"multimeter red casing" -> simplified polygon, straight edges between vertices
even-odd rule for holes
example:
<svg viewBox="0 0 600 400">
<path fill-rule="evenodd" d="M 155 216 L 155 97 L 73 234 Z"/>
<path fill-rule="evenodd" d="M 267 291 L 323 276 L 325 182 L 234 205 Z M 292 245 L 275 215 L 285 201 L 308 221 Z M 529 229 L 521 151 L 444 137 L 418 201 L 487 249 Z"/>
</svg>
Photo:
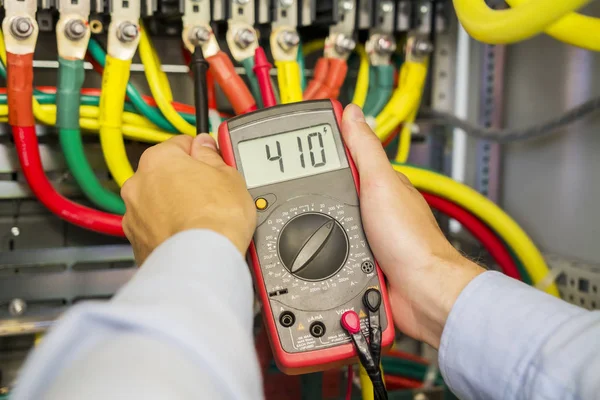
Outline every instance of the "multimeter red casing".
<svg viewBox="0 0 600 400">
<path fill-rule="evenodd" d="M 243 141 L 294 131 L 294 127 L 302 128 L 326 124 L 332 128 L 342 167 L 336 170 L 249 189 L 254 199 L 266 200 L 267 208 L 258 211 L 257 229 L 249 249 L 249 258 L 256 288 L 262 304 L 265 323 L 276 363 L 285 374 L 298 374 L 319 371 L 356 362 L 356 352 L 349 336 L 341 327 L 340 318 L 345 311 L 352 309 L 360 315 L 363 331 L 368 338 L 367 310 L 362 301 L 365 291 L 373 287 L 381 291 L 380 323 L 382 330 L 382 349 L 390 347 L 394 339 L 394 329 L 384 277 L 366 241 L 359 210 L 359 176 L 351 156 L 342 139 L 340 127 L 343 110 L 341 104 L 334 100 L 319 100 L 277 106 L 235 117 L 221 124 L 218 136 L 220 151 L 226 163 L 244 173 L 237 147 Z M 282 262 L 279 239 L 290 220 L 308 215 L 312 218 L 330 216 L 346 236 L 347 244 L 341 249 L 347 253 L 341 268 L 332 275 L 320 280 L 306 280 L 292 274 Z M 315 336 L 314 323 L 325 328 L 323 336 Z M 289 314 L 293 316 L 293 326 L 287 326 L 291 320 Z"/>
</svg>

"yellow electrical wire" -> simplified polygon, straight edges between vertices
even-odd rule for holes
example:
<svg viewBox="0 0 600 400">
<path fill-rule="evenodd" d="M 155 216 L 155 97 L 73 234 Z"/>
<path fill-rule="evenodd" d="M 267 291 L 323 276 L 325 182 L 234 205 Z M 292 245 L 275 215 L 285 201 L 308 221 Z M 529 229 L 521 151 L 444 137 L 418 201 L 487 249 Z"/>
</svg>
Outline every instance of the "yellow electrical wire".
<svg viewBox="0 0 600 400">
<path fill-rule="evenodd" d="M 352 102 L 362 108 L 363 108 L 366 100 L 369 86 L 369 65 L 370 65 L 368 56 L 363 45 L 357 45 L 355 50 L 358 54 L 360 58 L 360 62 L 357 79 L 356 83 L 353 97 Z"/>
<path fill-rule="evenodd" d="M 302 101 L 302 96 L 303 96 L 300 78 L 300 69 L 299 64 L 295 61 L 275 61 L 275 65 L 277 69 L 277 77 L 281 100 L 282 105 L 283 104 L 298 102 Z"/>
<path fill-rule="evenodd" d="M 375 132 L 381 141 L 385 142 L 391 133 L 404 121 L 405 121 L 418 106 L 427 74 L 427 61 L 420 62 L 410 61 L 406 61 L 403 65 L 400 71 L 400 81 L 397 89 L 395 89 L 390 100 L 379 115 L 375 118 Z"/>
<path fill-rule="evenodd" d="M 411 113 L 404 122 L 400 134 L 397 152 L 395 159 L 396 162 L 405 163 L 408 159 L 410 153 L 412 132 L 412 126 L 415 120 L 418 113 L 418 106 Z"/>
<path fill-rule="evenodd" d="M 487 224 L 492 229 L 512 248 L 527 270 L 534 284 L 537 284 L 545 279 L 549 273 L 548 267 L 540 252 L 529 237 L 516 222 L 494 203 L 476 191 L 448 177 L 429 171 L 405 165 L 393 165 L 394 169 L 406 175 L 416 188 L 448 199 L 471 213 Z M 551 284 L 544 290 L 548 293 L 558 297 L 559 293 L 555 284 Z"/>
<path fill-rule="evenodd" d="M 563 17 L 589 3 L 592 0 L 526 0 L 514 2 L 515 7 L 510 9 L 498 10 L 491 9 L 484 0 L 453 0 L 454 5 L 458 19 L 469 34 L 479 41 L 494 44 L 507 44 L 524 40 L 542 32 L 548 27 L 557 22 Z M 579 27 L 569 24 L 574 30 L 566 33 L 563 28 L 558 28 L 569 37 L 581 37 L 585 34 Z"/>
<path fill-rule="evenodd" d="M 122 130 L 122 117 L 126 91 L 126 86 L 128 82 L 130 73 L 131 60 L 122 60 L 106 55 L 106 63 L 102 79 L 102 89 L 100 99 L 100 112 L 99 116 L 100 130 L 100 141 L 105 160 L 109 170 L 117 183 L 120 187 L 133 175 L 134 171 L 128 158 L 126 151 Z"/>
<path fill-rule="evenodd" d="M 316 39 L 318 40 L 314 40 L 307 43 L 303 43 L 302 46 L 302 50 L 304 57 L 306 57 L 311 54 L 313 53 L 324 49 L 324 40 L 322 39 Z"/>
<path fill-rule="evenodd" d="M 122 132 L 125 138 L 142 142 L 153 143 L 161 142 L 173 137 L 173 135 L 158 129 L 155 125 L 145 118 L 133 113 L 124 112 Z M 99 113 L 99 108 L 94 106 L 80 106 L 80 125 L 83 130 L 93 132 L 99 132 L 99 124 L 97 120 Z M 55 125 L 56 121 L 56 105 L 41 105 L 34 97 L 32 101 L 34 115 L 37 121 L 50 126 Z M 0 58 L 6 66 L 6 51 L 4 45 L 4 39 L 2 31 L 0 29 Z M 4 117 L 8 115 L 8 105 L 0 105 L 0 116 Z M 7 122 L 1 118 L 0 122 Z"/>
<path fill-rule="evenodd" d="M 600 51 L 600 19 L 576 13 L 569 13 L 556 22 L 545 29 L 545 33 L 553 37 L 558 40 L 575 46 L 593 51 Z M 527 2 L 527 0 L 505 0 L 512 7 L 517 7 L 521 6 Z"/>
<path fill-rule="evenodd" d="M 196 128 L 179 115 L 172 105 L 172 95 L 166 76 L 161 79 L 162 72 L 160 68 L 160 63 L 150 40 L 146 33 L 145 29 L 141 29 L 139 48 L 139 52 L 141 60 L 144 66 L 145 75 L 149 85 L 150 89 L 158 107 L 165 117 L 176 129 L 182 133 L 192 136 L 196 136 Z"/>
</svg>

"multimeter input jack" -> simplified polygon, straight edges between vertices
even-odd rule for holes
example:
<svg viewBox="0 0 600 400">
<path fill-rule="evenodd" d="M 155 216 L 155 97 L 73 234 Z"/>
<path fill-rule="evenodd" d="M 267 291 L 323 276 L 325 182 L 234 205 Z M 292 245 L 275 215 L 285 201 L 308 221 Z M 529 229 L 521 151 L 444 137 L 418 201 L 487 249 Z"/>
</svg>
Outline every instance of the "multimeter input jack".
<svg viewBox="0 0 600 400">
<path fill-rule="evenodd" d="M 290 327 L 294 325 L 295 321 L 295 316 L 292 312 L 288 311 L 286 311 L 281 314 L 279 319 L 280 323 L 283 327 Z"/>
<path fill-rule="evenodd" d="M 321 322 L 320 321 L 316 321 L 311 324 L 309 330 L 310 334 L 314 337 L 319 338 L 325 335 L 326 329 L 325 325 Z"/>
</svg>

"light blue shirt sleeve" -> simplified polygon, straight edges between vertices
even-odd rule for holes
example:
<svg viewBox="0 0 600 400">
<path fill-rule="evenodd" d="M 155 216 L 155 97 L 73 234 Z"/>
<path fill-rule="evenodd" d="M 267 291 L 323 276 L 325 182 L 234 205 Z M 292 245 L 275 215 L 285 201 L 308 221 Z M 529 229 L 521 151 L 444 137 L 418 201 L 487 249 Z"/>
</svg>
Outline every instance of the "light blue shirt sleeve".
<svg viewBox="0 0 600 400">
<path fill-rule="evenodd" d="M 155 250 L 130 282 L 123 287 L 110 302 L 82 304 L 74 307 L 59 321 L 29 358 L 19 378 L 11 400 L 43 400 L 168 399 L 263 399 L 262 380 L 253 342 L 253 296 L 250 272 L 241 255 L 228 239 L 211 231 L 191 230 L 174 235 Z"/>
<path fill-rule="evenodd" d="M 452 309 L 443 332 L 439 354 L 440 369 L 451 390 L 461 399 L 515 399 L 565 400 L 574 399 L 600 399 L 600 312 L 591 312 L 562 301 L 497 272 L 485 272 L 477 277 L 463 290 Z"/>
</svg>

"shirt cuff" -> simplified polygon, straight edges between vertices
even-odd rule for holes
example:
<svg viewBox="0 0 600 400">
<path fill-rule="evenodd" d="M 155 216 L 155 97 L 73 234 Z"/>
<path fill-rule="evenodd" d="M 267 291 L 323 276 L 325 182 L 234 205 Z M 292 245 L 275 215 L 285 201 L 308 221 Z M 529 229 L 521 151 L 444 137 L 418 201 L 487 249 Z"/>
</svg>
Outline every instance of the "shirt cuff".
<svg viewBox="0 0 600 400">
<path fill-rule="evenodd" d="M 568 320 L 579 315 L 585 311 L 495 271 L 488 271 L 474 278 L 460 294 L 449 315 L 442 335 L 439 352 L 440 369 L 445 381 L 453 392 L 461 398 L 513 398 L 514 393 L 518 393 L 523 381 L 524 372 L 535 355 L 553 331 Z"/>
</svg>

